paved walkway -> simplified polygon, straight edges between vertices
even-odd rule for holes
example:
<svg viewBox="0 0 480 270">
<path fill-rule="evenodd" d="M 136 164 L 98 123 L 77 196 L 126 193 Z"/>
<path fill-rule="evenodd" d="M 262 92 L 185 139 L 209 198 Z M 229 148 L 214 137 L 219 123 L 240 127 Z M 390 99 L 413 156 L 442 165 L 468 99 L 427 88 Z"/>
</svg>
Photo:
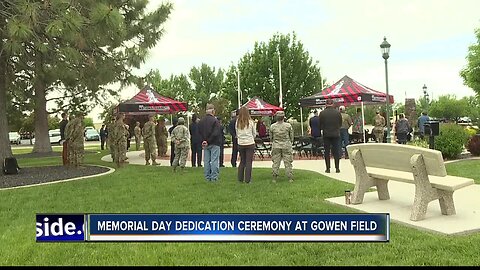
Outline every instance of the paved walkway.
<svg viewBox="0 0 480 270">
<path fill-rule="evenodd" d="M 397 222 L 420 229 L 430 231 L 446 234 L 462 234 L 480 231 L 480 185 L 472 185 L 459 190 L 454 193 L 454 199 L 457 214 L 452 216 L 442 216 L 438 201 L 434 201 L 429 204 L 427 214 L 425 220 L 413 222 L 409 219 L 414 197 L 414 185 L 390 180 L 389 185 L 390 195 L 391 199 L 387 201 L 379 201 L 376 192 L 370 192 L 365 194 L 364 203 L 357 205 L 346 205 L 342 189 L 338 191 L 342 196 L 327 199 L 329 202 L 346 207 L 369 213 L 390 213 L 391 219 Z M 310 160 L 305 158 L 300 160 L 295 160 L 293 165 L 295 169 L 301 169 L 313 171 L 337 180 L 355 184 L 355 175 L 353 167 L 348 160 L 342 159 L 340 165 L 341 173 L 325 173 L 325 164 L 323 160 Z M 143 151 L 132 151 L 127 153 L 130 164 L 138 164 L 142 165 L 145 163 Z M 257 158 L 254 162 L 254 167 L 271 168 L 272 162 L 269 160 L 262 161 Z M 231 148 L 225 148 L 225 167 L 231 167 L 230 160 Z M 161 161 L 161 166 L 170 166 L 169 158 L 165 158 Z M 103 157 L 102 160 L 110 162 L 112 161 L 109 155 Z M 191 166 L 190 161 L 187 161 L 187 166 Z"/>
</svg>

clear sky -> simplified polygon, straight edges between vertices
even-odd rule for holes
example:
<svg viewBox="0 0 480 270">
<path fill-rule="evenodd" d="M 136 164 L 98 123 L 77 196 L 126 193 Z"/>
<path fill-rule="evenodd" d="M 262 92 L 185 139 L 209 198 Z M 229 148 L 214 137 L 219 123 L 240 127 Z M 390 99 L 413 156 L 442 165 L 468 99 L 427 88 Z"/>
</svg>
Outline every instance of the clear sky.
<svg viewBox="0 0 480 270">
<path fill-rule="evenodd" d="M 390 57 L 388 61 L 389 91 L 395 98 L 395 102 L 403 102 L 405 97 L 417 98 L 424 94 L 422 88 L 425 83 L 431 97 L 447 94 L 454 94 L 458 97 L 473 95 L 474 91 L 464 85 L 459 73 L 465 65 L 468 47 L 476 42 L 474 30 L 480 27 L 480 1 L 475 0 L 293 0 L 172 0 L 174 9 L 165 26 L 165 34 L 150 54 L 149 58 L 137 74 L 145 74 L 151 69 L 158 69 L 165 78 L 173 74 L 188 73 L 193 66 L 199 66 L 203 63 L 219 68 L 227 68 L 232 62 L 236 64 L 246 52 L 252 50 L 255 41 L 267 41 L 276 33 L 288 34 L 294 31 L 314 61 L 318 61 L 323 75 L 331 85 L 346 75 L 373 89 L 385 92 L 385 68 L 379 45 L 385 35 L 391 46 Z M 122 98 L 131 98 L 139 89 L 129 88 L 121 92 Z M 163 0 L 150 0 L 150 7 L 160 6 Z M 89 116 L 98 119 L 99 110 L 95 109 Z"/>
</svg>

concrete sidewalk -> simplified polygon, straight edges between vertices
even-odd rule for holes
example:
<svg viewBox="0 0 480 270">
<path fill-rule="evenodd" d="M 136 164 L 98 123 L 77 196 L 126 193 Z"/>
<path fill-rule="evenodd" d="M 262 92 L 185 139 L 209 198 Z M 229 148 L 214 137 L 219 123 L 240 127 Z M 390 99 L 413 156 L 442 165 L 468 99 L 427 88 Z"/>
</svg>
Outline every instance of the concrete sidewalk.
<svg viewBox="0 0 480 270">
<path fill-rule="evenodd" d="M 448 216 L 442 215 L 438 201 L 433 201 L 429 204 L 427 214 L 425 219 L 421 221 L 411 221 L 409 218 L 414 199 L 414 185 L 395 181 L 389 181 L 390 200 L 384 201 L 378 200 L 377 193 L 373 192 L 366 193 L 363 204 L 355 205 L 346 205 L 344 196 L 325 199 L 329 202 L 349 208 L 368 213 L 390 213 L 391 220 L 423 230 L 446 234 L 465 234 L 480 231 L 480 185 L 473 185 L 460 189 L 454 193 L 454 198 L 456 211 L 456 215 Z M 313 171 L 337 180 L 355 184 L 355 173 L 353 167 L 348 160 L 342 159 L 340 163 L 340 173 L 335 173 L 333 168 L 332 173 L 325 173 L 325 164 L 324 160 L 315 160 L 303 159 L 301 160 L 295 160 L 293 165 L 294 169 L 300 169 Z M 127 153 L 130 164 L 135 164 L 144 165 L 145 163 L 143 151 L 133 151 Z M 271 168 L 272 164 L 271 160 L 255 160 L 252 166 L 262 168 Z M 231 149 L 225 148 L 225 167 L 231 167 L 230 160 Z M 160 160 L 162 166 L 170 166 L 169 159 Z M 110 155 L 102 157 L 103 161 L 112 162 Z M 187 160 L 187 166 L 191 166 L 191 162 Z"/>
</svg>

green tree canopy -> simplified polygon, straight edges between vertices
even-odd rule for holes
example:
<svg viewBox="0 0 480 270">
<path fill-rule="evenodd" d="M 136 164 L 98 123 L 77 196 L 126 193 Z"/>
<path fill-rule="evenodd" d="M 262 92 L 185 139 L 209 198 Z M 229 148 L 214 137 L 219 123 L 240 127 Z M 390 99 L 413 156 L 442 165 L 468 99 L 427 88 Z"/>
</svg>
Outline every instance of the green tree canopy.
<svg viewBox="0 0 480 270">
<path fill-rule="evenodd" d="M 162 25 L 167 19 L 173 6 L 167 2 L 151 12 L 146 11 L 148 1 L 86 0 L 82 1 L 66 0 L 47 1 L 35 0 L 6 0 L 12 3 L 11 13 L 1 26 L 0 31 L 4 37 L 3 47 L 7 60 L 7 71 L 0 68 L 0 72 L 7 72 L 7 78 L 11 82 L 9 90 L 17 96 L 19 103 L 27 101 L 20 95 L 34 97 L 36 139 L 34 151 L 41 152 L 52 151 L 48 138 L 48 120 L 46 107 L 47 101 L 55 101 L 58 107 L 57 111 L 66 109 L 80 111 L 88 111 L 89 107 L 88 101 L 100 101 L 108 94 L 117 94 L 104 86 L 114 82 L 129 83 L 135 79 L 131 72 L 131 68 L 138 68 L 145 59 L 149 49 L 153 47 L 163 34 Z M 55 97 L 49 99 L 48 93 L 55 93 Z"/>
<path fill-rule="evenodd" d="M 468 113 L 468 103 L 466 99 L 462 99 L 458 100 L 455 95 L 442 95 L 438 99 L 431 102 L 429 110 L 429 115 L 438 118 L 445 118 L 449 120 L 457 121 L 461 117 L 465 117 Z"/>
<path fill-rule="evenodd" d="M 207 66 L 209 65 L 203 63 L 200 67 L 193 67 L 190 72 L 189 77 L 193 85 L 191 95 L 187 98 L 192 101 L 191 110 L 199 113 L 204 112 L 207 104 L 214 98 L 220 101 L 220 97 L 222 96 L 222 87 L 224 80 L 224 73 L 222 69 L 217 70 L 213 67 Z"/>
<path fill-rule="evenodd" d="M 469 47 L 467 57 L 466 55 L 467 64 L 465 68 L 461 70 L 460 74 L 464 81 L 464 84 L 472 88 L 480 97 L 480 28 L 475 30 L 475 34 L 477 39 L 477 42 Z"/>
<path fill-rule="evenodd" d="M 280 91 L 279 72 L 279 53 L 280 55 L 283 99 L 283 106 L 286 112 L 286 117 L 293 117 L 299 119 L 300 113 L 298 104 L 300 99 L 320 91 L 323 79 L 321 75 L 318 63 L 314 63 L 308 52 L 297 38 L 295 32 L 291 35 L 276 34 L 267 42 L 256 42 L 252 52 L 248 52 L 242 57 L 237 65 L 231 65 L 226 73 L 226 80 L 224 84 L 224 96 L 231 102 L 230 110 L 236 109 L 238 104 L 237 91 L 238 87 L 237 76 L 237 67 L 240 74 L 240 86 L 242 93 L 242 104 L 255 96 L 260 97 L 269 103 L 274 105 L 279 106 L 279 95 Z M 304 109 L 303 113 L 306 119 L 309 109 Z"/>
</svg>

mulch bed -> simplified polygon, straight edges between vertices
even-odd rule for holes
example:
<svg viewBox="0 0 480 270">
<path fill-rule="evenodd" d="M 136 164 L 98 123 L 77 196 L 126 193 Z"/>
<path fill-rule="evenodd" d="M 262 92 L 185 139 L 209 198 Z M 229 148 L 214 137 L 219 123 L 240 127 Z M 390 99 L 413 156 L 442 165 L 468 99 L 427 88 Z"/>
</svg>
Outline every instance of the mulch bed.
<svg viewBox="0 0 480 270">
<path fill-rule="evenodd" d="M 89 165 L 85 165 L 74 169 L 76 168 L 67 168 L 63 166 L 54 166 L 32 167 L 21 168 L 18 174 L 14 175 L 6 175 L 0 174 L 0 188 L 16 187 L 21 186 L 44 183 L 75 178 L 85 176 L 100 174 L 109 171 L 109 168 Z"/>
<path fill-rule="evenodd" d="M 54 152 L 42 153 L 31 153 L 17 154 L 13 156 L 18 159 L 27 158 L 35 158 L 54 157 L 61 157 L 62 153 L 63 152 L 58 152 L 52 151 Z M 85 154 L 92 154 L 97 153 L 96 151 L 84 151 Z"/>
</svg>

